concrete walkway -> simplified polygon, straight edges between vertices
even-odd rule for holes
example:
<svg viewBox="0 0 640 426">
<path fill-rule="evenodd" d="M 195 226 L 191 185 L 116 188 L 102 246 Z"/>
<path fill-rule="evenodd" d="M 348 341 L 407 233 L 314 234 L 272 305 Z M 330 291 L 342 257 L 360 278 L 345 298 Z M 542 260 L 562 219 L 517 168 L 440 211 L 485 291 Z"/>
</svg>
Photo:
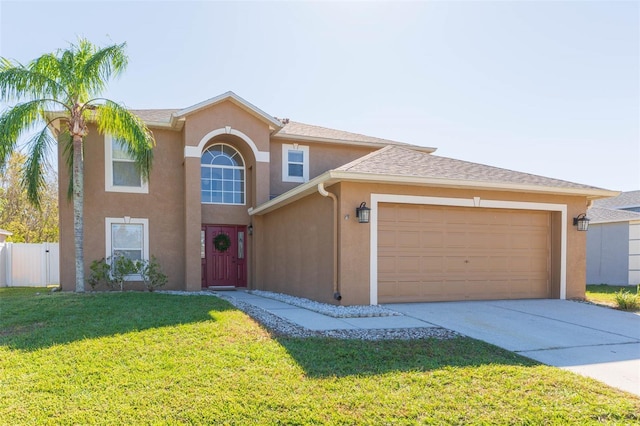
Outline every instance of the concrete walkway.
<svg viewBox="0 0 640 426">
<path fill-rule="evenodd" d="M 424 320 L 406 315 L 379 317 L 357 318 L 336 318 L 272 299 L 259 296 L 242 291 L 222 292 L 223 296 L 232 298 L 263 309 L 281 318 L 313 331 L 369 329 L 389 329 L 435 327 L 440 327 Z"/>
<path fill-rule="evenodd" d="M 234 291 L 224 295 L 260 308 L 291 322 L 311 330 L 390 329 L 426 327 L 442 327 L 476 339 L 482 340 L 549 365 L 555 366 L 597 379 L 609 385 L 640 396 L 640 316 L 593 305 L 561 300 L 527 300 L 392 304 L 384 306 L 403 315 L 397 316 L 362 318 L 335 318 L 282 302 L 241 291 Z"/>
</svg>

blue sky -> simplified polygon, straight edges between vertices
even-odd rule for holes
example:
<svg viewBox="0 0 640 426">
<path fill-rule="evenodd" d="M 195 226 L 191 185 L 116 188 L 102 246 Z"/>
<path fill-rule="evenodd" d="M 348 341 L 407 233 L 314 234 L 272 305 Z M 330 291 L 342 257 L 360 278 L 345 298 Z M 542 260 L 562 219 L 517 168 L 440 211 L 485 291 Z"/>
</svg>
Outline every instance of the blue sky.
<svg viewBox="0 0 640 426">
<path fill-rule="evenodd" d="M 231 90 L 272 115 L 307 123 L 438 148 L 437 154 L 617 190 L 640 190 L 640 1 L 490 1 L 366 2 L 200 2 L 126 1 L 40 2 L 0 0 L 0 55 L 24 62 L 67 45 L 81 35 L 100 45 L 126 41 L 130 60 L 127 72 L 109 86 L 106 96 L 134 108 L 178 108 L 188 106 Z"/>
</svg>

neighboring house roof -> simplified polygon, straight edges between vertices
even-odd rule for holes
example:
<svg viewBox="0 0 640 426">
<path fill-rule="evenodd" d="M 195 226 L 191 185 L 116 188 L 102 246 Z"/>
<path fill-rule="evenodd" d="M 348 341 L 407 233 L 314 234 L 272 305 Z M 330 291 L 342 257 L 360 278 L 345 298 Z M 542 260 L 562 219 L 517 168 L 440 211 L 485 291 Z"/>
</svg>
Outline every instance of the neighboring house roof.
<svg viewBox="0 0 640 426">
<path fill-rule="evenodd" d="M 618 192 L 581 184 L 464 161 L 434 155 L 399 146 L 388 146 L 333 170 L 328 171 L 314 179 L 250 211 L 250 214 L 258 214 L 273 210 L 290 203 L 317 190 L 317 185 L 321 183 L 328 186 L 341 181 L 348 181 L 464 188 L 486 189 L 585 196 L 590 199 L 609 197 L 619 194 Z"/>
<path fill-rule="evenodd" d="M 636 221 L 640 222 L 640 213 L 630 211 L 596 207 L 590 207 L 587 212 L 587 216 L 592 224 L 603 223 L 626 222 Z"/>
<path fill-rule="evenodd" d="M 9 231 L 2 229 L 0 229 L 0 235 L 4 235 L 9 236 L 13 235 L 13 233 Z"/>
<path fill-rule="evenodd" d="M 601 199 L 594 202 L 594 207 L 608 208 L 613 209 L 623 209 L 627 208 L 640 207 L 640 190 L 633 191 L 629 191 L 620 193 L 619 195 L 611 198 Z"/>
</svg>

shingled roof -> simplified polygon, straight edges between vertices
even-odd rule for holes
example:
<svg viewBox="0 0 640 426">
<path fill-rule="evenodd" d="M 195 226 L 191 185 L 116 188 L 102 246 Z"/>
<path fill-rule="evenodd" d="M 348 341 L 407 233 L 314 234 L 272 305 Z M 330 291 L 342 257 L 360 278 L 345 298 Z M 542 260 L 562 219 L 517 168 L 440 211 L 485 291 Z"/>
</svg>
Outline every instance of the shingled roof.
<svg viewBox="0 0 640 426">
<path fill-rule="evenodd" d="M 506 169 L 433 155 L 398 146 L 388 146 L 340 167 L 335 170 L 360 173 L 384 175 L 389 175 L 462 181 L 466 181 L 537 186 L 559 188 L 593 190 L 601 190 L 601 188 Z"/>
<path fill-rule="evenodd" d="M 287 120 L 283 122 L 283 126 L 279 131 L 275 132 L 273 136 L 279 138 L 306 141 L 361 144 L 366 145 L 378 145 L 381 147 L 389 145 L 400 145 L 410 147 L 414 147 L 414 145 L 392 140 L 385 139 L 334 129 Z M 136 109 L 131 111 L 142 119 L 149 126 L 157 125 L 164 126 L 170 126 L 172 121 L 172 115 L 178 114 L 183 109 Z M 427 152 L 433 152 L 436 148 L 424 147 L 417 148 Z"/>
<path fill-rule="evenodd" d="M 334 141 L 342 143 L 358 143 L 372 145 L 378 145 L 381 147 L 389 145 L 396 145 L 416 148 L 414 145 L 392 140 L 385 139 L 344 131 L 292 121 L 286 121 L 284 127 L 273 135 L 275 137 L 289 139 L 300 139 L 312 141 L 325 142 Z M 427 152 L 433 152 L 436 148 L 424 147 L 417 148 Z"/>
<path fill-rule="evenodd" d="M 596 207 L 590 207 L 587 213 L 591 223 L 606 223 L 619 222 L 640 221 L 640 213 L 631 211 Z"/>
<path fill-rule="evenodd" d="M 608 208 L 615 209 L 621 209 L 635 207 L 640 207 L 640 190 L 633 191 L 621 192 L 618 196 L 594 201 L 594 207 Z"/>
<path fill-rule="evenodd" d="M 149 125 L 154 123 L 161 124 L 169 125 L 171 121 L 171 116 L 181 110 L 179 109 L 137 109 L 135 110 L 130 110 L 131 112 L 140 117 L 143 121 Z"/>
<path fill-rule="evenodd" d="M 255 208 L 249 210 L 249 215 L 260 215 L 284 206 L 312 193 L 317 192 L 320 185 L 328 187 L 342 181 L 457 188 L 469 188 L 552 194 L 578 195 L 593 199 L 612 196 L 618 192 L 586 185 L 475 163 L 438 156 L 403 146 L 390 145 L 385 147 L 335 169 L 330 170 L 315 178 Z"/>
</svg>

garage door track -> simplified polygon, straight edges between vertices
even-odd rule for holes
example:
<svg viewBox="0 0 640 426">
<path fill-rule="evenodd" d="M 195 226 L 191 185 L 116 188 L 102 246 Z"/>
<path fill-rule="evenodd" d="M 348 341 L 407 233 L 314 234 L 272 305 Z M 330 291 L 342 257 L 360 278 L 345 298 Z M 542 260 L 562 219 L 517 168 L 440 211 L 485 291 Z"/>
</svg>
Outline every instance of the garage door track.
<svg viewBox="0 0 640 426">
<path fill-rule="evenodd" d="M 440 326 L 523 355 L 546 364 L 576 372 L 596 379 L 623 390 L 640 395 L 640 315 L 577 302 L 562 300 L 506 300 L 500 301 L 447 302 L 435 303 L 390 304 L 385 306 L 408 316 Z"/>
</svg>

